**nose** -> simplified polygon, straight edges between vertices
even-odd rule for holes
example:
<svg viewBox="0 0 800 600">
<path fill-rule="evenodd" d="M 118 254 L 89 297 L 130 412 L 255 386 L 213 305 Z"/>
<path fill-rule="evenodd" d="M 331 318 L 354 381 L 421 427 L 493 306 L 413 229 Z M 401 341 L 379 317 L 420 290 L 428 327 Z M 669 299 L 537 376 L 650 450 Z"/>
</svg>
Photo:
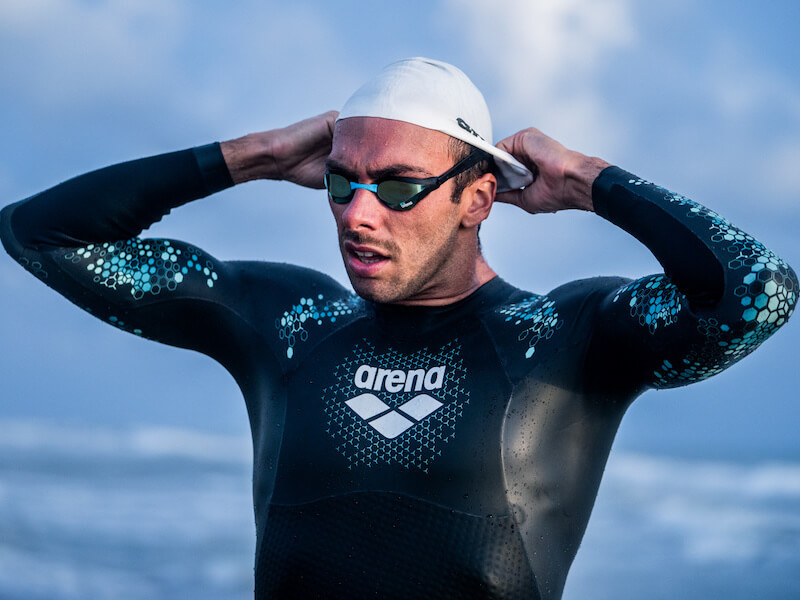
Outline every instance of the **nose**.
<svg viewBox="0 0 800 600">
<path fill-rule="evenodd" d="M 384 210 L 383 206 L 378 199 L 374 192 L 361 188 L 355 190 L 353 197 L 345 206 L 341 214 L 341 221 L 342 225 L 345 230 L 354 230 L 364 229 L 375 230 L 379 229 Z"/>
</svg>

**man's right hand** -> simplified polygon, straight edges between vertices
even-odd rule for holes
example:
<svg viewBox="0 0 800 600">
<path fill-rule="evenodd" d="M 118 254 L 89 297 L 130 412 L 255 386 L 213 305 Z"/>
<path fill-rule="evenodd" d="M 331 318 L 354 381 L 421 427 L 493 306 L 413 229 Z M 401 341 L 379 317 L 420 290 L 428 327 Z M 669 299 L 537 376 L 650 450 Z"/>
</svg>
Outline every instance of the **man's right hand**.
<svg viewBox="0 0 800 600">
<path fill-rule="evenodd" d="M 323 177 L 325 169 L 325 162 L 331 150 L 334 122 L 338 115 L 335 110 L 319 115 L 282 128 L 260 133 L 250 134 L 241 138 L 221 143 L 222 152 L 234 182 L 239 183 L 256 179 L 272 179 L 289 181 L 307 187 L 319 189 L 323 187 Z"/>
</svg>

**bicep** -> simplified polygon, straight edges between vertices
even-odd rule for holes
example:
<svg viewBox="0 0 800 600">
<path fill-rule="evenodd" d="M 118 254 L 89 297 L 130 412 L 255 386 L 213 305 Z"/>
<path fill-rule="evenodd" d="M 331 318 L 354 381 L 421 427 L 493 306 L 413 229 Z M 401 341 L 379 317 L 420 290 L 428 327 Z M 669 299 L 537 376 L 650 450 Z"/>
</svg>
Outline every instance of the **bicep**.
<svg viewBox="0 0 800 600">
<path fill-rule="evenodd" d="M 131 333 L 173 345 L 204 351 L 203 327 L 187 319 L 186 315 L 194 315 L 194 319 L 202 319 L 202 315 L 225 303 L 227 297 L 235 297 L 237 285 L 234 268 L 191 245 L 174 240 L 133 238 L 128 240 L 93 244 L 77 248 L 50 247 L 40 250 L 19 246 L 11 252 L 13 257 L 40 280 L 72 302 L 101 320 Z"/>
</svg>

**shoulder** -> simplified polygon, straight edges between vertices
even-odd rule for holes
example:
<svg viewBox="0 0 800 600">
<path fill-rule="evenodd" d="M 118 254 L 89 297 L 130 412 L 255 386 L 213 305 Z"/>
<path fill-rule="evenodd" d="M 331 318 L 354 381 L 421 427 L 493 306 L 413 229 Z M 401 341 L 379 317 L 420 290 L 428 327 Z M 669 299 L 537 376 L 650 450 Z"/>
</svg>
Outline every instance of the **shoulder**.
<svg viewBox="0 0 800 600">
<path fill-rule="evenodd" d="M 250 285 L 261 286 L 265 285 L 274 290 L 283 289 L 287 290 L 304 287 L 322 287 L 328 289 L 338 289 L 344 292 L 348 291 L 332 277 L 319 271 L 305 267 L 286 263 L 248 260 L 249 261 L 229 261 L 227 264 L 230 269 L 235 272 L 240 280 Z"/>
<path fill-rule="evenodd" d="M 291 264 L 260 261 L 234 261 L 226 263 L 236 279 L 240 300 L 245 304 L 249 304 L 261 311 L 273 313 L 276 309 L 301 303 L 300 300 L 313 299 L 317 304 L 319 300 L 348 300 L 354 296 L 352 292 L 330 276 L 316 270 Z"/>
<path fill-rule="evenodd" d="M 603 297 L 620 288 L 630 283 L 631 279 L 617 276 L 596 276 L 594 277 L 581 279 L 572 281 L 559 286 L 548 292 L 547 296 L 557 301 L 562 304 L 567 304 L 571 302 L 581 302 L 594 297 Z"/>
<path fill-rule="evenodd" d="M 493 306 L 492 312 L 501 317 L 500 321 L 512 327 L 542 322 L 551 322 L 556 319 L 555 315 L 569 316 L 575 318 L 578 314 L 591 309 L 618 289 L 630 283 L 629 279 L 621 277 L 603 276 L 571 281 L 555 288 L 545 294 L 538 294 L 514 288 L 503 301 Z"/>
<path fill-rule="evenodd" d="M 578 357 L 591 335 L 598 306 L 617 289 L 630 282 L 626 278 L 616 277 L 595 277 L 568 282 L 544 294 L 537 294 L 515 288 L 506 298 L 484 314 L 484 319 L 498 351 L 513 380 L 528 372 L 534 365 L 551 360 L 558 354 L 562 359 L 573 352 Z"/>
<path fill-rule="evenodd" d="M 289 264 L 251 261 L 229 263 L 233 269 L 237 270 L 240 283 L 241 301 L 257 328 L 264 331 L 275 351 L 287 367 L 300 358 L 300 351 L 307 350 L 334 330 L 355 319 L 365 312 L 366 306 L 363 300 L 331 277 L 316 270 Z"/>
</svg>

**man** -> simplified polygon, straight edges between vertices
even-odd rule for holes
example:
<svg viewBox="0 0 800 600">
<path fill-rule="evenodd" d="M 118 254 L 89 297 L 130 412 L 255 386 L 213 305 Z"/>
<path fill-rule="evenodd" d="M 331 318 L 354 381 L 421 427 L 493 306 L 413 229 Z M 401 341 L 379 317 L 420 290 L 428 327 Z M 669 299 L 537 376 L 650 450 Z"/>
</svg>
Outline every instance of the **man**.
<svg viewBox="0 0 800 600">
<path fill-rule="evenodd" d="M 25 267 L 75 303 L 122 329 L 170 344 L 202 351 L 222 363 L 237 380 L 247 403 L 254 444 L 254 497 L 257 531 L 256 596 L 266 598 L 558 598 L 588 520 L 615 432 L 628 405 L 645 389 L 680 385 L 710 377 L 750 352 L 787 320 L 796 302 L 797 280 L 793 270 L 764 246 L 710 210 L 598 160 L 571 151 L 531 128 L 491 146 L 491 123 L 483 98 L 463 73 L 448 64 L 417 58 L 392 64 L 356 92 L 339 115 L 328 113 L 279 130 L 109 167 L 76 178 L 3 210 L 0 227 L 5 248 Z M 175 207 L 241 182 L 267 178 L 326 188 L 353 294 L 320 273 L 288 265 L 257 262 L 220 262 L 186 243 L 133 237 Z M 522 291 L 499 279 L 481 255 L 477 233 L 494 200 L 509 202 L 531 213 L 590 209 L 634 235 L 655 254 L 666 272 L 634 281 L 604 277 L 572 282 L 542 296 Z M 520 259 L 535 261 L 520 240 Z"/>
</svg>

